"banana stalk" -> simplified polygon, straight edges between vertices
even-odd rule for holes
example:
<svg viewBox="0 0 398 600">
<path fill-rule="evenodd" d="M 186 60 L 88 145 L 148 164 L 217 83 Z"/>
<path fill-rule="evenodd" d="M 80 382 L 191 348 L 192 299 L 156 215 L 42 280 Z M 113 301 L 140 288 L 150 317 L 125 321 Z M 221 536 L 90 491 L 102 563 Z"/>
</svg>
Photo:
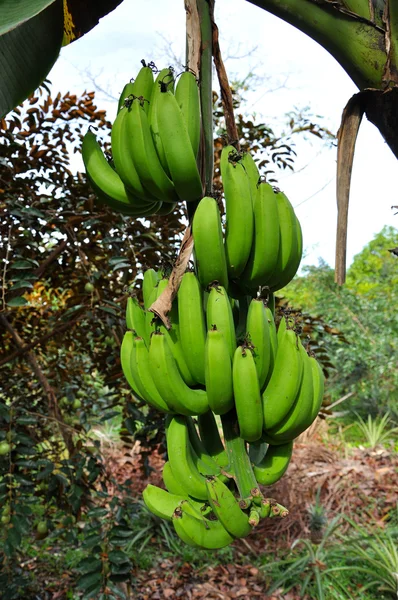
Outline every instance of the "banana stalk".
<svg viewBox="0 0 398 600">
<path fill-rule="evenodd" d="M 245 441 L 239 437 L 237 419 L 235 409 L 221 416 L 222 425 L 226 449 L 229 459 L 229 467 L 234 475 L 235 480 L 241 500 L 248 501 L 249 505 L 252 498 L 261 496 L 248 453 L 247 454 Z"/>
</svg>

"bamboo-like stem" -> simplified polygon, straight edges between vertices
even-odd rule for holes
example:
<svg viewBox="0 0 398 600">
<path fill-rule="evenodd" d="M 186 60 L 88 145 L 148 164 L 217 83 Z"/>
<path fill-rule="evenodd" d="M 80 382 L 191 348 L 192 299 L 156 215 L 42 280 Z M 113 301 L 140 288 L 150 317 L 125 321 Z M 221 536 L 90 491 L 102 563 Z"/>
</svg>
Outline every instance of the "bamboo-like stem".
<svg viewBox="0 0 398 600">
<path fill-rule="evenodd" d="M 232 472 L 236 483 L 241 500 L 251 500 L 252 496 L 260 494 L 257 482 L 255 478 L 250 459 L 246 449 L 245 441 L 239 435 L 239 431 L 236 413 L 234 409 L 221 416 L 222 425 L 225 444 L 229 460 L 229 468 Z"/>
</svg>

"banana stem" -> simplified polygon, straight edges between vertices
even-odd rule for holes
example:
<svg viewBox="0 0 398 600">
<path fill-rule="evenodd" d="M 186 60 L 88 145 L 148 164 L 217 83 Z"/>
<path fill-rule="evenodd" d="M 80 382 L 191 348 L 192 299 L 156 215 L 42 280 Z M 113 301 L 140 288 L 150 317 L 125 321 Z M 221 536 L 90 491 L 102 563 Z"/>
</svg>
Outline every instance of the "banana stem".
<svg viewBox="0 0 398 600">
<path fill-rule="evenodd" d="M 240 497 L 243 500 L 249 499 L 253 496 L 259 496 L 260 492 L 253 471 L 249 456 L 246 450 L 246 445 L 244 440 L 239 436 L 239 432 L 236 414 L 234 409 L 221 416 L 222 425 L 226 449 L 229 459 L 229 470 L 233 473 Z"/>
<path fill-rule="evenodd" d="M 212 37 L 211 8 L 208 0 L 197 0 L 197 4 L 200 20 L 201 42 L 200 71 L 200 89 L 202 120 L 202 131 L 203 133 L 201 147 L 201 164 L 202 180 L 204 184 L 205 191 L 205 195 L 212 195 L 213 185 L 214 156 L 213 127 L 213 109 L 212 86 Z"/>
</svg>

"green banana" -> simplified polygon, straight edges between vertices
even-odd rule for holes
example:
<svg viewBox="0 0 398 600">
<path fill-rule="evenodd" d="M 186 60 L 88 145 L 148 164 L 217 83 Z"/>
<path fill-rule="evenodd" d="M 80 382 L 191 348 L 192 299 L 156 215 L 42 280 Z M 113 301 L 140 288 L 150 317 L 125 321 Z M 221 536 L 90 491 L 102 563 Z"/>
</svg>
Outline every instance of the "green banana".
<svg viewBox="0 0 398 600">
<path fill-rule="evenodd" d="M 137 397 L 137 398 L 142 399 L 140 391 L 138 385 L 131 368 L 131 355 L 134 345 L 134 333 L 131 331 L 127 331 L 124 335 L 121 346 L 120 353 L 120 359 L 123 373 L 127 381 Z"/>
<path fill-rule="evenodd" d="M 174 94 L 163 86 L 157 100 L 157 105 L 156 107 L 159 132 L 171 177 L 177 193 L 180 199 L 188 202 L 199 200 L 203 195 L 202 184 L 196 162 L 196 159 L 182 113 Z"/>
<path fill-rule="evenodd" d="M 262 181 L 258 186 L 253 201 L 254 227 L 253 242 L 248 260 L 238 284 L 255 293 L 259 286 L 268 286 L 272 276 L 277 266 L 280 246 L 280 232 L 277 196 L 274 192 L 272 186 Z"/>
<path fill-rule="evenodd" d="M 157 103 L 160 93 L 160 87 L 161 83 L 166 84 L 169 89 L 174 90 L 174 76 L 172 68 L 169 67 L 164 69 L 159 72 L 154 83 L 150 100 L 149 111 L 148 116 L 151 134 L 160 163 L 168 176 L 170 176 L 170 172 L 167 163 L 162 142 L 160 137 L 157 114 Z"/>
<path fill-rule="evenodd" d="M 159 332 L 154 332 L 151 337 L 149 353 L 150 359 L 152 366 L 152 375 L 159 393 L 167 405 L 174 411 L 183 415 L 197 415 L 206 412 L 209 407 L 206 391 L 199 389 L 192 389 L 186 385 L 180 373 L 175 360 L 164 335 Z"/>
<path fill-rule="evenodd" d="M 128 297 L 127 301 L 126 314 L 126 324 L 128 329 L 135 331 L 138 336 L 144 338 L 146 345 L 149 346 L 149 338 L 146 337 L 145 313 L 138 301 L 136 297 Z"/>
<path fill-rule="evenodd" d="M 227 146 L 222 149 L 220 167 L 226 206 L 226 220 L 225 249 L 229 278 L 236 279 L 242 273 L 248 260 L 252 244 L 254 228 L 253 208 L 251 195 L 250 184 L 246 171 L 241 162 L 240 156 L 232 146 Z"/>
<path fill-rule="evenodd" d="M 275 295 L 268 289 L 267 293 L 265 295 L 265 300 L 264 300 L 266 305 L 270 310 L 272 314 L 273 318 L 275 314 Z"/>
<path fill-rule="evenodd" d="M 210 197 L 204 197 L 199 203 L 194 214 L 192 225 L 192 231 L 194 243 L 194 250 L 195 264 L 198 278 L 200 283 L 205 290 L 212 282 L 216 281 L 226 289 L 228 288 L 228 276 L 223 237 L 220 212 L 216 200 Z"/>
<path fill-rule="evenodd" d="M 302 258 L 303 242 L 302 233 L 302 229 L 299 220 L 295 217 L 296 230 L 297 246 L 296 251 L 292 253 L 287 266 L 285 270 L 281 276 L 277 281 L 272 284 L 272 289 L 280 289 L 286 286 L 293 279 L 296 274 L 300 264 Z"/>
<path fill-rule="evenodd" d="M 294 329 L 295 325 L 296 325 L 295 318 L 287 312 L 281 312 L 281 316 L 278 327 L 277 332 L 277 336 L 279 344 L 287 328 L 288 329 Z"/>
<path fill-rule="evenodd" d="M 163 489 L 148 483 L 142 494 L 145 505 L 153 514 L 168 521 L 172 521 L 172 517 L 175 510 L 182 502 L 186 503 L 186 510 L 187 514 L 191 514 L 199 519 L 202 516 L 195 506 L 191 504 L 189 500 L 183 496 L 171 493 Z"/>
<path fill-rule="evenodd" d="M 210 410 L 198 416 L 198 425 L 201 439 L 206 449 L 206 450 L 219 466 L 223 468 L 227 468 L 229 464 L 229 460 L 220 436 L 219 429 L 215 418 L 213 412 Z"/>
<path fill-rule="evenodd" d="M 131 156 L 130 147 L 131 142 L 126 120 L 129 108 L 125 105 L 119 112 L 111 130 L 111 138 L 112 156 L 116 171 L 119 176 L 127 188 L 140 199 L 147 202 L 158 202 L 158 199 L 145 189 L 142 184 Z"/>
<path fill-rule="evenodd" d="M 148 309 L 146 309 L 145 314 L 145 324 L 146 332 L 145 339 L 150 340 L 152 333 L 156 330 L 157 320 L 156 314 L 150 311 L 149 312 L 149 308 L 158 297 L 158 286 L 162 280 L 160 280 L 157 285 L 152 291 L 148 299 L 149 305 Z"/>
<path fill-rule="evenodd" d="M 164 484 L 169 492 L 176 495 L 183 496 L 188 500 L 189 496 L 182 482 L 177 479 L 174 475 L 169 461 L 168 461 L 163 465 L 162 476 Z"/>
<path fill-rule="evenodd" d="M 162 323 L 159 327 L 159 331 L 165 335 L 168 343 L 173 355 L 182 378 L 185 383 L 189 386 L 193 386 L 197 383 L 190 372 L 186 362 L 180 339 L 178 323 L 172 322 L 171 328 L 168 330 Z"/>
<path fill-rule="evenodd" d="M 130 139 L 129 151 L 139 177 L 144 187 L 154 196 L 163 202 L 176 203 L 179 199 L 173 184 L 164 170 L 158 157 L 151 134 L 147 115 L 140 103 L 138 99 L 133 100 L 125 118 L 127 129 L 127 133 Z"/>
<path fill-rule="evenodd" d="M 143 491 L 142 496 L 146 507 L 155 515 L 163 519 L 171 521 L 174 512 L 178 505 L 184 498 L 178 495 L 172 494 L 149 483 Z"/>
<path fill-rule="evenodd" d="M 183 484 L 176 479 L 171 469 L 170 463 L 168 461 L 163 465 L 162 475 L 163 481 L 166 488 L 169 492 L 173 494 L 178 495 L 188 500 L 192 506 L 204 516 L 208 513 L 211 508 L 208 504 L 189 495 Z"/>
<path fill-rule="evenodd" d="M 194 273 L 187 272 L 183 275 L 177 296 L 178 302 L 179 333 L 183 351 L 189 371 L 197 383 L 205 384 L 205 370 L 204 363 L 206 336 L 206 330 L 201 287 Z"/>
<path fill-rule="evenodd" d="M 191 144 L 195 159 L 198 154 L 200 141 L 201 125 L 200 97 L 197 79 L 193 73 L 187 70 L 180 75 L 175 91 L 175 97 L 178 105 L 181 110 Z"/>
<path fill-rule="evenodd" d="M 303 366 L 302 357 L 299 348 L 298 338 L 296 334 L 293 330 L 289 329 L 285 332 L 279 344 L 274 366 L 271 377 L 262 395 L 263 410 L 264 418 L 264 429 L 269 430 L 278 426 L 288 413 L 295 401 L 301 381 Z"/>
<path fill-rule="evenodd" d="M 134 85 L 132 81 L 129 81 L 124 87 L 120 96 L 118 103 L 118 106 L 117 115 L 123 106 L 124 108 L 126 102 L 132 94 L 133 92 L 133 85 Z"/>
<path fill-rule="evenodd" d="M 172 214 L 177 206 L 177 203 L 162 203 L 162 206 L 156 211 L 156 215 L 161 216 L 166 216 Z"/>
<path fill-rule="evenodd" d="M 256 367 L 252 353 L 249 348 L 239 345 L 235 352 L 233 362 L 233 385 L 235 404 L 238 420 L 240 436 L 246 441 L 251 442 L 258 440 L 262 436 L 263 422 L 263 414 L 260 390 Z"/>
<path fill-rule="evenodd" d="M 195 423 L 191 417 L 187 417 L 186 420 L 189 433 L 189 437 L 193 459 L 199 471 L 203 475 L 220 475 L 221 471 L 219 466 L 208 453 L 198 434 Z"/>
<path fill-rule="evenodd" d="M 177 298 L 175 298 L 173 302 L 172 309 L 168 315 L 171 323 L 170 329 L 167 329 L 163 323 L 158 324 L 158 331 L 164 334 L 167 340 L 169 346 L 176 361 L 177 366 L 184 381 L 188 386 L 193 386 L 196 382 L 189 370 L 186 362 L 180 339 L 179 332 L 180 330 L 177 303 Z M 168 278 L 163 278 L 159 283 L 157 287 L 157 299 L 168 285 Z"/>
<path fill-rule="evenodd" d="M 236 347 L 236 340 L 235 327 L 232 309 L 230 301 L 225 289 L 220 285 L 214 284 L 211 288 L 207 302 L 206 313 L 207 326 L 208 330 L 212 329 L 215 326 L 223 335 L 228 347 L 231 359 L 233 358 Z"/>
<path fill-rule="evenodd" d="M 274 357 L 276 356 L 278 343 L 277 336 L 276 326 L 275 324 L 274 315 L 271 309 L 267 306 L 265 306 L 265 310 L 270 330 L 270 339 Z"/>
<path fill-rule="evenodd" d="M 140 99 L 142 105 L 146 113 L 148 114 L 149 110 L 150 101 L 154 84 L 153 72 L 151 67 L 146 65 L 145 61 L 141 61 L 143 65 L 133 83 L 132 88 L 132 95 Z"/>
<path fill-rule="evenodd" d="M 270 328 L 263 300 L 255 298 L 251 300 L 247 316 L 246 327 L 247 338 L 254 347 L 253 354 L 256 367 L 260 390 L 262 389 L 266 381 L 270 368 L 272 360 L 272 352 Z"/>
<path fill-rule="evenodd" d="M 257 188 L 261 181 L 260 174 L 257 166 L 252 156 L 249 152 L 242 152 L 241 162 L 246 171 L 250 184 L 252 194 L 252 198 L 254 201 L 254 196 L 256 193 Z"/>
<path fill-rule="evenodd" d="M 169 461 L 166 461 L 163 467 L 162 474 L 163 481 L 165 486 L 170 493 L 182 496 L 188 498 L 188 494 L 185 489 L 183 485 L 174 475 L 172 471 L 171 466 Z"/>
<path fill-rule="evenodd" d="M 222 415 L 232 409 L 234 405 L 234 395 L 232 377 L 232 363 L 228 346 L 223 333 L 214 327 L 208 331 L 205 347 L 205 381 L 207 396 L 210 408 L 216 414 Z"/>
<path fill-rule="evenodd" d="M 212 508 L 215 515 L 223 526 L 233 537 L 238 538 L 246 537 L 251 532 L 252 528 L 249 522 L 249 516 L 239 507 L 239 502 L 230 489 L 221 481 L 216 477 L 206 478 L 206 484 L 208 495 L 208 500 Z"/>
<path fill-rule="evenodd" d="M 159 393 L 152 376 L 152 372 L 153 368 L 151 364 L 147 347 L 144 340 L 140 337 L 135 337 L 134 344 L 130 357 L 130 364 L 133 377 L 142 398 L 150 405 L 160 411 L 166 413 L 174 412 L 172 410 Z"/>
<path fill-rule="evenodd" d="M 276 195 L 280 230 L 280 244 L 276 267 L 267 284 L 273 292 L 288 284 L 295 274 L 291 270 L 295 264 L 297 269 L 301 259 L 299 255 L 300 245 L 300 233 L 297 219 L 295 215 L 294 210 L 289 200 L 283 192 L 277 191 Z"/>
<path fill-rule="evenodd" d="M 309 418 L 309 422 L 308 427 L 311 425 L 317 416 L 319 411 L 322 404 L 323 397 L 324 391 L 324 376 L 323 371 L 321 366 L 315 357 L 310 356 L 310 360 L 312 369 L 314 389 L 313 397 L 314 399 L 312 410 Z"/>
<path fill-rule="evenodd" d="M 271 485 L 277 482 L 283 475 L 287 469 L 291 459 L 293 447 L 293 442 L 291 441 L 284 444 L 275 446 L 269 445 L 265 456 L 261 462 L 256 465 L 253 465 L 253 471 L 257 481 L 263 485 Z"/>
<path fill-rule="evenodd" d="M 264 457 L 267 450 L 268 444 L 263 441 L 262 437 L 256 442 L 252 442 L 249 446 L 249 453 L 250 461 L 255 464 L 259 463 Z"/>
<path fill-rule="evenodd" d="M 173 301 L 172 309 L 168 315 L 170 323 L 170 329 L 167 329 L 163 323 L 160 323 L 158 330 L 160 333 L 164 333 L 177 365 L 182 378 L 186 385 L 190 387 L 195 387 L 197 382 L 189 370 L 183 348 L 181 342 L 178 309 L 178 301 L 176 297 Z"/>
<path fill-rule="evenodd" d="M 188 539 L 190 543 L 206 549 L 218 549 L 229 545 L 234 539 L 227 531 L 219 521 L 206 520 L 197 518 L 190 514 L 182 503 L 175 511 L 172 518 L 173 524 L 176 532 L 182 540 Z"/>
<path fill-rule="evenodd" d="M 157 286 L 160 279 L 160 273 L 155 271 L 154 269 L 150 268 L 145 271 L 143 277 L 142 290 L 143 294 L 144 308 L 147 310 L 150 306 L 150 297 L 154 288 Z"/>
<path fill-rule="evenodd" d="M 182 483 L 188 494 L 200 500 L 207 501 L 207 494 L 205 477 L 201 475 L 196 466 L 192 456 L 187 423 L 185 417 L 181 415 L 175 415 L 169 418 L 166 428 L 166 434 L 168 458 L 172 473 L 177 480 Z"/>
<path fill-rule="evenodd" d="M 143 216 L 152 214 L 160 207 L 160 203 L 149 203 L 139 199 L 130 193 L 126 188 L 119 176 L 106 159 L 98 142 L 94 133 L 88 130 L 83 139 L 82 150 L 82 157 L 84 162 L 88 177 L 93 186 L 94 190 L 102 195 L 102 200 L 107 204 L 109 199 L 121 211 L 126 209 L 127 213 L 136 216 Z"/>
<path fill-rule="evenodd" d="M 285 443 L 291 441 L 300 435 L 308 426 L 311 415 L 314 402 L 314 387 L 312 366 L 306 351 L 300 341 L 300 351 L 302 355 L 303 365 L 303 373 L 299 390 L 295 401 L 290 411 L 277 427 L 265 432 L 268 437 L 271 444 L 276 444 Z"/>
</svg>

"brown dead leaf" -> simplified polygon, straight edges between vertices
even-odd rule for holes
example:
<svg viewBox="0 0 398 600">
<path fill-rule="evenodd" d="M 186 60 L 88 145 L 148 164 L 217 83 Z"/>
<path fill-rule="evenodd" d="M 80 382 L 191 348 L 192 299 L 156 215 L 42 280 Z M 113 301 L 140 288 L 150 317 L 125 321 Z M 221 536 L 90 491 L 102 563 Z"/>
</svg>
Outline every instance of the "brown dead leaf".
<svg viewBox="0 0 398 600">
<path fill-rule="evenodd" d="M 360 92 L 352 96 L 344 109 L 341 124 L 337 135 L 338 141 L 337 166 L 337 198 L 338 216 L 336 238 L 336 251 L 335 280 L 340 286 L 345 282 L 346 268 L 346 258 L 348 215 L 349 198 L 352 168 L 353 163 L 356 139 L 365 109 Z"/>
<path fill-rule="evenodd" d="M 236 597 L 247 596 L 249 596 L 249 589 L 246 587 L 244 587 L 242 588 L 236 592 Z"/>
<path fill-rule="evenodd" d="M 189 225 L 184 234 L 180 249 L 179 254 L 175 263 L 166 288 L 155 302 L 147 309 L 152 312 L 160 318 L 167 329 L 171 327 L 170 321 L 167 315 L 170 311 L 172 307 L 172 303 L 177 293 L 183 276 L 186 270 L 193 248 L 193 237 L 191 231 L 191 226 Z"/>
</svg>

